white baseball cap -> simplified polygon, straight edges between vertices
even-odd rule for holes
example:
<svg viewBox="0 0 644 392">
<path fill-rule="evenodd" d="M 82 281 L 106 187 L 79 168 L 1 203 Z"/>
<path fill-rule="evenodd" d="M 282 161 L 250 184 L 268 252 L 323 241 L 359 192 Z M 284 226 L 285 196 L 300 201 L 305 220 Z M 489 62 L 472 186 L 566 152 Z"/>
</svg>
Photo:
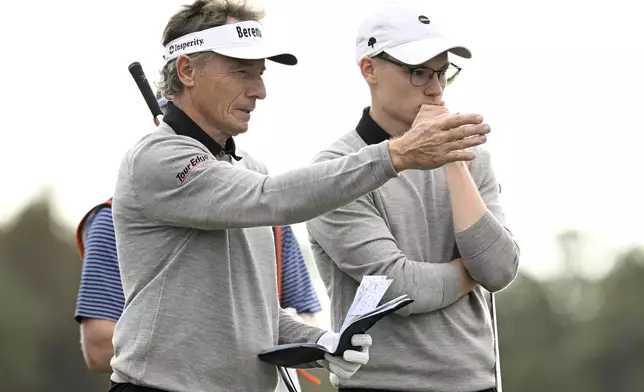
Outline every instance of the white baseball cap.
<svg viewBox="0 0 644 392">
<path fill-rule="evenodd" d="M 165 45 L 165 51 L 164 60 L 170 61 L 182 55 L 210 51 L 226 56 L 239 59 L 268 59 L 286 65 L 297 65 L 297 59 L 294 55 L 279 48 L 266 38 L 266 34 L 261 23 L 257 21 L 242 21 L 242 22 L 227 24 L 206 29 L 185 35 L 174 40 Z"/>
<path fill-rule="evenodd" d="M 358 64 L 363 57 L 373 57 L 383 52 L 408 65 L 416 65 L 421 64 L 446 51 L 467 59 L 471 58 L 471 51 L 460 43 L 445 35 L 423 5 L 416 1 L 391 0 L 381 2 L 369 11 L 359 25 L 356 43 L 356 60 Z"/>
</svg>

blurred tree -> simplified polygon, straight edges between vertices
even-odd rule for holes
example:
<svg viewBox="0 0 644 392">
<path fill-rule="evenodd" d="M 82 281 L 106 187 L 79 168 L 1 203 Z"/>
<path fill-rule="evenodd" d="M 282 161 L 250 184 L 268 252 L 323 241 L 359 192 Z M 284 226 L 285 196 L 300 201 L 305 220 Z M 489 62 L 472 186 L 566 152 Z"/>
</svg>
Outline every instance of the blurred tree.
<svg viewBox="0 0 644 392">
<path fill-rule="evenodd" d="M 107 387 L 107 377 L 89 373 L 85 367 L 80 350 L 78 326 L 73 317 L 81 266 L 74 244 L 73 229 L 61 226 L 52 220 L 48 195 L 44 195 L 26 208 L 0 235 L 0 311 L 3 316 L 0 322 L 1 345 L 0 356 L 0 390 L 25 392 L 38 391 L 105 391 Z"/>
<path fill-rule="evenodd" d="M 633 392 L 639 392 L 644 391 L 644 309 L 642 303 L 642 286 L 644 282 L 644 251 L 640 249 L 632 249 L 622 254 L 618 259 L 616 267 L 600 284 L 605 300 L 605 305 L 598 315 L 595 323 L 591 326 L 593 333 L 588 342 L 587 372 L 597 386 L 596 391 Z"/>
<path fill-rule="evenodd" d="M 620 257 L 614 271 L 596 283 L 580 276 L 585 241 L 582 234 L 567 231 L 559 239 L 564 257 L 565 273 L 558 278 L 543 283 L 521 274 L 509 288 L 498 294 L 498 302 L 500 345 L 504 386 L 507 391 L 631 392 L 644 391 L 644 331 L 644 308 L 639 302 L 640 285 L 644 282 L 644 252 L 639 249 L 630 250 Z"/>
</svg>

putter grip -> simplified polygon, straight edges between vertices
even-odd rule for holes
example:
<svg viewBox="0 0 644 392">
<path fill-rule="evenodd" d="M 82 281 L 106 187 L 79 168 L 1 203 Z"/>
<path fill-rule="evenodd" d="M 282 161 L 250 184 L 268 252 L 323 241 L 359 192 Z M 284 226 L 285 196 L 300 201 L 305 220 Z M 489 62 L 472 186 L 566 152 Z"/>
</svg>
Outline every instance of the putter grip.
<svg viewBox="0 0 644 392">
<path fill-rule="evenodd" d="M 139 62 L 134 62 L 128 66 L 128 69 L 139 89 L 144 99 L 154 118 L 155 118 L 159 115 L 163 115 L 158 103 L 154 94 Z"/>
</svg>

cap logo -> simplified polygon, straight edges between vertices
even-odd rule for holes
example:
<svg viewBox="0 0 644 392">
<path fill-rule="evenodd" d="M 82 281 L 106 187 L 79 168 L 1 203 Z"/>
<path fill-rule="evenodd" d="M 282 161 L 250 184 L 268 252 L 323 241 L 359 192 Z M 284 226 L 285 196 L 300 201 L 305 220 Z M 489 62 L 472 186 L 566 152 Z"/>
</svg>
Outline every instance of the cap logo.
<svg viewBox="0 0 644 392">
<path fill-rule="evenodd" d="M 170 44 L 168 50 L 170 55 L 172 55 L 175 51 L 180 50 L 185 50 L 186 48 L 199 46 L 203 45 L 204 41 L 204 39 L 200 38 L 195 38 L 187 42 L 184 42 L 180 43 Z"/>
<path fill-rule="evenodd" d="M 255 27 L 251 28 L 242 28 L 238 26 L 237 25 L 236 29 L 238 36 L 238 38 L 251 37 L 262 37 L 262 33 L 260 29 Z"/>
<path fill-rule="evenodd" d="M 372 49 L 376 43 L 376 39 L 374 37 L 370 37 L 372 38 L 369 38 L 368 43 L 368 47 L 369 45 Z"/>
<path fill-rule="evenodd" d="M 420 15 L 418 18 L 419 21 L 424 24 L 429 24 L 430 22 L 429 18 L 423 15 Z"/>
</svg>

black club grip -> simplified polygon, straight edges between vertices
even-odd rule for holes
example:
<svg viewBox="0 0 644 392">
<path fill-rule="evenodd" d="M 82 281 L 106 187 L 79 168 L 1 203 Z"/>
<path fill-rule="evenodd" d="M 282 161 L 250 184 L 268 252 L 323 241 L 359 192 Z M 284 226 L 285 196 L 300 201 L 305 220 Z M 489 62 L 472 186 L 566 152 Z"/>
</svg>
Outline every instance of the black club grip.
<svg viewBox="0 0 644 392">
<path fill-rule="evenodd" d="M 128 69 L 139 89 L 147 105 L 155 120 L 155 122 L 158 115 L 162 116 L 163 114 L 155 96 L 139 62 L 134 62 L 128 66 Z"/>
</svg>

